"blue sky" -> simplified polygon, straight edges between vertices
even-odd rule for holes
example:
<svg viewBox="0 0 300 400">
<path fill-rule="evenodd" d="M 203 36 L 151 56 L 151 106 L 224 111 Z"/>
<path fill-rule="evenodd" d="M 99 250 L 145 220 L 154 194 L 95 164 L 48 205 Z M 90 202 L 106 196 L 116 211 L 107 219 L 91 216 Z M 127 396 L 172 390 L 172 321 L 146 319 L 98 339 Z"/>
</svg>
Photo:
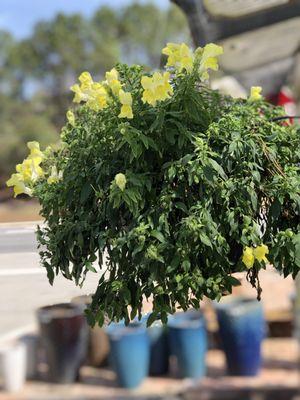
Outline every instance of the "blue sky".
<svg viewBox="0 0 300 400">
<path fill-rule="evenodd" d="M 109 5 L 113 7 L 120 7 L 133 2 L 132 0 L 0 0 L 0 29 L 8 30 L 9 32 L 13 33 L 15 37 L 22 38 L 29 35 L 35 23 L 40 20 L 47 20 L 52 18 L 58 12 L 72 13 L 79 12 L 88 16 L 92 14 L 94 10 L 98 8 L 102 5 Z M 168 0 L 153 0 L 151 1 L 163 7 L 167 6 L 169 2 Z M 143 0 L 136 0 L 136 2 L 143 2 Z"/>
</svg>

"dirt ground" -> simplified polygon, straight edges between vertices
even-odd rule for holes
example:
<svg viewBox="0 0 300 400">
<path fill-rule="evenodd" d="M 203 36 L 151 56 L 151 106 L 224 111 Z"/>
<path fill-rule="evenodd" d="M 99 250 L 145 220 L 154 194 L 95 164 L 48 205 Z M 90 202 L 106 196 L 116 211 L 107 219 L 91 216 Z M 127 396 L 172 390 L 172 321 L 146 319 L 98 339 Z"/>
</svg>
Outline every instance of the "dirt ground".
<svg viewBox="0 0 300 400">
<path fill-rule="evenodd" d="M 39 205 L 37 201 L 33 200 L 12 199 L 5 202 L 0 203 L 0 223 L 15 222 L 32 221 L 36 221 L 42 219 L 39 215 Z"/>
</svg>

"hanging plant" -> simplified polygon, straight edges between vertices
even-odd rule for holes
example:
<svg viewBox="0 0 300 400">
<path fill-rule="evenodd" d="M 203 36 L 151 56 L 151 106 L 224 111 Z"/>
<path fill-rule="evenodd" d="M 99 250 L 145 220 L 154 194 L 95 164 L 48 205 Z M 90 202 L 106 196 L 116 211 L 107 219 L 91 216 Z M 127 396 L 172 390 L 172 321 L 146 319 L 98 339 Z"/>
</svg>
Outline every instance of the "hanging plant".
<svg viewBox="0 0 300 400">
<path fill-rule="evenodd" d="M 201 298 L 218 299 L 239 283 L 231 274 L 238 271 L 248 271 L 248 278 L 259 291 L 258 271 L 270 263 L 285 276 L 290 274 L 295 277 L 300 268 L 300 136 L 299 127 L 288 125 L 283 119 L 284 111 L 265 102 L 258 87 L 252 88 L 249 99 L 233 99 L 209 88 L 206 83 L 209 71 L 218 69 L 217 57 L 223 52 L 221 47 L 210 44 L 193 52 L 184 44 L 169 44 L 162 51 L 167 57 L 166 71 L 149 74 L 142 67 L 119 64 L 107 74 L 104 82 L 94 82 L 88 72 L 81 73 L 78 84 L 72 87 L 78 106 L 67 112 L 68 122 L 61 132 L 61 147 L 41 152 L 37 142 L 28 143 L 30 154 L 7 183 L 15 188 L 15 194 L 25 193 L 38 198 L 45 224 L 37 229 L 41 260 L 51 284 L 59 273 L 81 286 L 87 273 L 98 273 L 99 283 L 87 314 L 90 322 L 103 324 L 105 314 L 114 321 L 124 317 L 127 322 L 141 313 L 144 298 L 152 298 L 153 308 L 149 324 L 159 316 L 165 323 L 168 313 L 173 313 L 178 306 L 185 310 L 191 306 L 198 308 Z M 100 268 L 94 268 L 97 260 Z"/>
</svg>

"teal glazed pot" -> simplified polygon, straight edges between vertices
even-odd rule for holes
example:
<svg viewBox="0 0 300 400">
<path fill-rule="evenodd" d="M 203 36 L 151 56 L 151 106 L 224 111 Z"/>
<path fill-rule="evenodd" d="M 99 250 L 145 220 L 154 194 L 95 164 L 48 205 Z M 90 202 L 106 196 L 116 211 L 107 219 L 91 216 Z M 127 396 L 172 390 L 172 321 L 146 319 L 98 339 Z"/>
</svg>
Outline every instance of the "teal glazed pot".
<svg viewBox="0 0 300 400">
<path fill-rule="evenodd" d="M 221 341 L 225 354 L 227 363 L 227 367 L 229 375 L 242 376 L 253 376 L 257 375 L 261 367 L 262 362 L 261 347 L 262 342 L 265 336 L 266 328 L 262 304 L 255 299 L 239 297 L 216 304 L 216 309 L 219 326 L 219 332 Z"/>
<path fill-rule="evenodd" d="M 113 323 L 107 327 L 107 331 L 110 342 L 110 360 L 112 368 L 116 374 L 119 385 L 124 388 L 131 389 L 138 387 L 148 375 L 149 370 L 150 350 L 150 346 L 149 339 L 145 325 L 141 323 L 133 322 L 126 327 L 122 321 L 121 323 Z"/>
<path fill-rule="evenodd" d="M 182 378 L 190 378 L 197 379 L 203 377 L 206 372 L 206 365 L 205 361 L 207 349 L 207 337 L 205 320 L 202 313 L 195 310 L 189 310 L 189 311 L 176 314 L 170 317 L 168 322 L 170 346 L 170 353 L 176 357 L 178 365 L 179 373 Z"/>
</svg>

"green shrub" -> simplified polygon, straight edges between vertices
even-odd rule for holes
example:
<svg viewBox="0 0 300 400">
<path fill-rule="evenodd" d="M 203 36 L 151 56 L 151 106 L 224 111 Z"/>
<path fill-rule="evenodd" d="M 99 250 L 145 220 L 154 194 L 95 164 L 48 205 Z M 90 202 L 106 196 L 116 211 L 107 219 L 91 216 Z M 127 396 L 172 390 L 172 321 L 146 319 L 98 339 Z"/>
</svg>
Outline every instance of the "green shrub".
<svg viewBox="0 0 300 400">
<path fill-rule="evenodd" d="M 76 93 L 75 101 L 86 103 L 68 114 L 69 122 L 62 131 L 62 147 L 55 151 L 48 151 L 44 159 L 37 162 L 45 170 L 30 184 L 41 204 L 45 226 L 39 228 L 38 239 L 41 246 L 41 258 L 51 284 L 58 273 L 78 284 L 83 282 L 87 273 L 99 273 L 99 281 L 88 315 L 90 323 L 103 323 L 105 313 L 112 319 L 129 319 L 141 314 L 143 298 L 152 298 L 153 312 L 148 322 L 160 317 L 165 323 L 168 313 L 173 313 L 178 305 L 184 310 L 192 306 L 198 308 L 201 298 L 218 299 L 239 282 L 231 275 L 237 271 L 248 271 L 248 278 L 260 292 L 258 274 L 268 261 L 285 275 L 296 275 L 300 267 L 300 181 L 299 166 L 300 158 L 299 129 L 275 118 L 284 115 L 283 110 L 268 104 L 261 99 L 257 88 L 253 89 L 251 97 L 247 100 L 226 97 L 210 89 L 203 83 L 207 78 L 207 69 L 217 69 L 216 56 L 222 51 L 217 46 L 211 45 L 192 53 L 184 46 L 169 45 L 164 51 L 168 56 L 168 67 L 172 74 L 144 76 L 143 67 L 119 65 L 107 75 L 107 82 L 94 83 L 88 73 L 81 74 L 80 83 L 71 89 Z M 100 271 L 92 265 L 98 258 Z M 36 157 L 31 149 L 31 160 Z"/>
</svg>

